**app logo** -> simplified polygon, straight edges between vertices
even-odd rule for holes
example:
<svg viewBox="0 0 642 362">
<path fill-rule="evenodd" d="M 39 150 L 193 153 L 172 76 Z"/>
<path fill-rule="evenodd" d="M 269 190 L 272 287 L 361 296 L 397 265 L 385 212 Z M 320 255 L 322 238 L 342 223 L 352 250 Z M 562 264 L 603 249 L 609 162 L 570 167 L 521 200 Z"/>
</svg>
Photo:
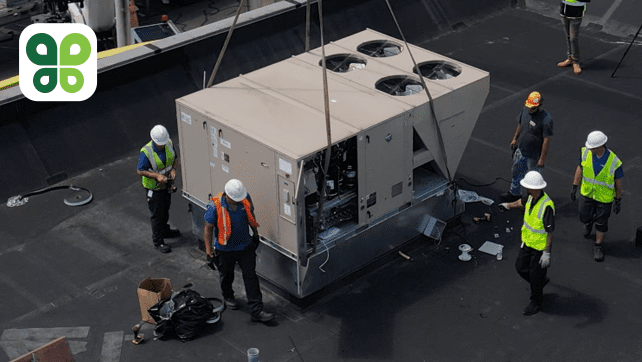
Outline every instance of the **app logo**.
<svg viewBox="0 0 642 362">
<path fill-rule="evenodd" d="M 32 24 L 22 31 L 19 41 L 19 83 L 22 93 L 28 98 L 34 101 L 83 101 L 92 96 L 96 89 L 97 83 L 97 43 L 95 34 L 91 28 L 83 24 Z"/>
</svg>

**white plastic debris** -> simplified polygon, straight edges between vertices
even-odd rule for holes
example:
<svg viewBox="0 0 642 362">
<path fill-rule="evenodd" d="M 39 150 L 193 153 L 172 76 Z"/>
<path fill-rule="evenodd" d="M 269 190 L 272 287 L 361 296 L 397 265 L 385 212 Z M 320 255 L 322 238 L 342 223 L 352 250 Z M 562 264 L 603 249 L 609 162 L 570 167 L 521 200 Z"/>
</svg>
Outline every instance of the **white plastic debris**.
<svg viewBox="0 0 642 362">
<path fill-rule="evenodd" d="M 462 244 L 459 246 L 459 250 L 463 253 L 457 257 L 462 261 L 468 261 L 472 258 L 470 254 L 468 254 L 469 252 L 473 250 L 471 246 L 467 244 Z"/>
<path fill-rule="evenodd" d="M 24 198 L 20 195 L 16 196 L 14 196 L 9 198 L 7 202 L 7 206 L 10 207 L 15 207 L 24 205 L 28 200 L 28 198 Z"/>
<path fill-rule="evenodd" d="M 460 200 L 466 203 L 470 203 L 479 201 L 489 206 L 493 204 L 494 202 L 493 200 L 485 197 L 480 196 L 475 192 L 466 190 L 458 189 L 458 196 Z"/>
<path fill-rule="evenodd" d="M 496 255 L 503 250 L 503 245 L 491 242 L 492 241 L 486 241 L 478 250 L 485 253 L 492 255 Z"/>
</svg>

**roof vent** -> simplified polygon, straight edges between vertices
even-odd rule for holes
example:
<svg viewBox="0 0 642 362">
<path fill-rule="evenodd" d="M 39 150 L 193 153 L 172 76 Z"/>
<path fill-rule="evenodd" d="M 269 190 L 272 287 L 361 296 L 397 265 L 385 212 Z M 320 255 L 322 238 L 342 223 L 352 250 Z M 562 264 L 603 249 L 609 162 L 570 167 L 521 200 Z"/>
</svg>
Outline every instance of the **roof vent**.
<svg viewBox="0 0 642 362">
<path fill-rule="evenodd" d="M 407 96 L 417 94 L 423 91 L 423 87 L 419 79 L 403 75 L 398 75 L 380 79 L 375 85 L 376 89 L 388 94 L 395 96 Z"/>
<path fill-rule="evenodd" d="M 428 61 L 419 64 L 418 66 L 422 76 L 427 78 L 431 80 L 442 80 L 451 79 L 456 77 L 461 74 L 461 68 L 455 64 L 449 62 L 443 61 Z M 416 67 L 414 72 L 418 74 Z"/>
<path fill-rule="evenodd" d="M 399 54 L 402 50 L 401 46 L 393 42 L 385 40 L 376 40 L 363 43 L 357 47 L 357 51 L 371 57 L 390 57 Z"/>
<path fill-rule="evenodd" d="M 348 54 L 337 54 L 326 57 L 326 65 L 327 69 L 336 72 L 340 73 L 344 73 L 360 69 L 364 69 L 366 65 L 366 60 L 354 55 Z M 322 60 L 319 61 L 319 66 L 322 66 Z"/>
</svg>

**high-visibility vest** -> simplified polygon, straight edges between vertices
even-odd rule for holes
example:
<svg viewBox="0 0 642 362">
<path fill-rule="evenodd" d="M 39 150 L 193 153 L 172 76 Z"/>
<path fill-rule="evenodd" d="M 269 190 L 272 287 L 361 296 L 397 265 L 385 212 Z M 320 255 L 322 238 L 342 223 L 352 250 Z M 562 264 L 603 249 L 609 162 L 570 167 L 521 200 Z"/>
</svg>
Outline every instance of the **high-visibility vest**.
<svg viewBox="0 0 642 362">
<path fill-rule="evenodd" d="M 577 6 L 578 0 L 562 0 L 563 5 L 564 4 L 567 4 L 573 6 Z M 587 10 L 586 9 L 586 5 L 584 5 L 584 7 L 583 11 Z"/>
<path fill-rule="evenodd" d="M 153 151 L 152 140 L 139 150 L 145 154 L 154 172 L 163 175 L 167 174 L 172 169 L 175 157 L 175 156 L 171 139 L 165 147 L 165 151 L 166 159 L 165 164 L 161 161 L 157 153 Z M 142 176 L 142 185 L 147 189 L 156 191 L 162 188 L 156 179 Z"/>
<path fill-rule="evenodd" d="M 592 152 L 584 146 L 582 152 L 581 164 L 583 172 L 581 191 L 582 195 L 603 203 L 609 203 L 613 201 L 615 197 L 615 172 L 617 168 L 621 167 L 622 163 L 616 155 L 611 150 L 606 163 L 598 175 L 596 175 L 593 166 L 593 161 Z"/>
<path fill-rule="evenodd" d="M 546 207 L 550 206 L 555 213 L 555 211 L 553 202 L 545 192 L 531 210 L 531 204 L 533 199 L 530 194 L 525 208 L 524 221 L 522 228 L 522 240 L 526 246 L 541 251 L 545 249 L 546 245 L 547 232 L 544 227 L 544 222 L 543 218 Z"/>
<path fill-rule="evenodd" d="M 217 239 L 220 245 L 227 245 L 227 241 L 228 241 L 231 234 L 231 221 L 227 211 L 225 207 L 222 207 L 221 201 L 222 193 L 220 193 L 211 199 L 216 207 L 217 217 L 217 223 L 218 235 Z M 260 226 L 252 214 L 251 209 L 251 205 L 248 199 L 246 198 L 241 201 L 241 202 L 245 209 L 249 223 L 253 227 L 257 228 Z"/>
</svg>

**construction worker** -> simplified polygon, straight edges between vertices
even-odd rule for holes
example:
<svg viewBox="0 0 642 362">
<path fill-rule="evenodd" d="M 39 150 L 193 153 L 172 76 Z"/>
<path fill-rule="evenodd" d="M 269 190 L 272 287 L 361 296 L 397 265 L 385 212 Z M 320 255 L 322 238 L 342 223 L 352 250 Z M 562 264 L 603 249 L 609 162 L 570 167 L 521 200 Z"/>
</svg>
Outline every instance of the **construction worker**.
<svg viewBox="0 0 642 362">
<path fill-rule="evenodd" d="M 234 269 L 237 262 L 240 266 L 242 273 L 252 321 L 259 322 L 268 322 L 274 318 L 273 314 L 263 311 L 262 295 L 259 285 L 259 281 L 255 271 L 256 265 L 256 250 L 260 243 L 258 229 L 259 225 L 254 214 L 253 203 L 242 182 L 236 179 L 230 179 L 225 186 L 225 192 L 213 197 L 208 204 L 204 217 L 205 221 L 204 236 L 207 258 L 212 261 L 219 271 L 220 284 L 225 304 L 228 308 L 235 310 L 239 308 L 239 302 L 235 299 L 232 287 L 234 279 Z M 214 235 L 215 237 L 214 248 L 212 247 Z"/>
<path fill-rule="evenodd" d="M 528 197 L 524 206 L 522 199 L 509 203 L 503 203 L 499 205 L 505 209 L 518 208 L 525 208 L 523 225 L 521 231 L 522 246 L 516 261 L 516 270 L 521 277 L 530 283 L 531 291 L 530 302 L 523 312 L 527 317 L 540 311 L 543 299 L 543 288 L 549 281 L 547 275 L 547 269 L 550 265 L 550 255 L 552 244 L 552 234 L 554 230 L 554 220 L 555 210 L 553 202 L 543 190 L 547 185 L 540 173 L 536 171 L 529 171 L 520 182 L 523 187 L 527 189 Z"/>
<path fill-rule="evenodd" d="M 557 64 L 558 67 L 563 68 L 568 67 L 572 65 L 574 74 L 580 75 L 582 71 L 579 62 L 580 58 L 579 43 L 579 37 L 580 27 L 586 6 L 586 2 L 575 0 L 562 0 L 561 2 L 560 13 L 566 37 L 567 53 L 567 58 L 563 61 Z"/>
<path fill-rule="evenodd" d="M 541 94 L 535 91 L 530 93 L 525 102 L 525 107 L 522 109 L 517 118 L 517 126 L 513 138 L 510 143 L 510 147 L 514 150 L 513 157 L 513 162 L 511 170 L 512 174 L 512 180 L 509 192 L 503 193 L 500 197 L 503 202 L 512 202 L 522 198 L 521 194 L 520 181 L 528 171 L 534 170 L 539 171 L 544 167 L 547 154 L 553 132 L 553 121 L 550 114 L 542 108 L 543 98 Z"/>
<path fill-rule="evenodd" d="M 152 237 L 155 248 L 164 254 L 171 251 L 170 247 L 164 243 L 164 239 L 178 237 L 181 231 L 175 229 L 171 229 L 168 223 L 171 200 L 171 188 L 168 188 L 168 182 L 173 182 L 176 178 L 176 172 L 178 164 L 178 159 L 167 129 L 161 125 L 156 125 L 150 132 L 151 139 L 140 151 L 137 174 L 141 177 L 143 186 L 146 190 L 146 194 L 148 205 L 151 215 Z"/>
<path fill-rule="evenodd" d="M 584 223 L 583 232 L 585 239 L 591 235 L 593 223 L 595 224 L 596 236 L 594 251 L 594 259 L 599 262 L 604 260 L 602 245 L 605 234 L 608 229 L 608 220 L 612 209 L 616 215 L 621 211 L 622 189 L 622 179 L 623 175 L 622 162 L 615 154 L 606 147 L 607 137 L 602 131 L 592 131 L 588 136 L 585 145 L 582 149 L 580 160 L 575 172 L 571 194 L 571 199 L 575 201 L 578 188 L 581 181 L 581 192 L 582 198 L 580 202 L 580 220 Z"/>
</svg>

